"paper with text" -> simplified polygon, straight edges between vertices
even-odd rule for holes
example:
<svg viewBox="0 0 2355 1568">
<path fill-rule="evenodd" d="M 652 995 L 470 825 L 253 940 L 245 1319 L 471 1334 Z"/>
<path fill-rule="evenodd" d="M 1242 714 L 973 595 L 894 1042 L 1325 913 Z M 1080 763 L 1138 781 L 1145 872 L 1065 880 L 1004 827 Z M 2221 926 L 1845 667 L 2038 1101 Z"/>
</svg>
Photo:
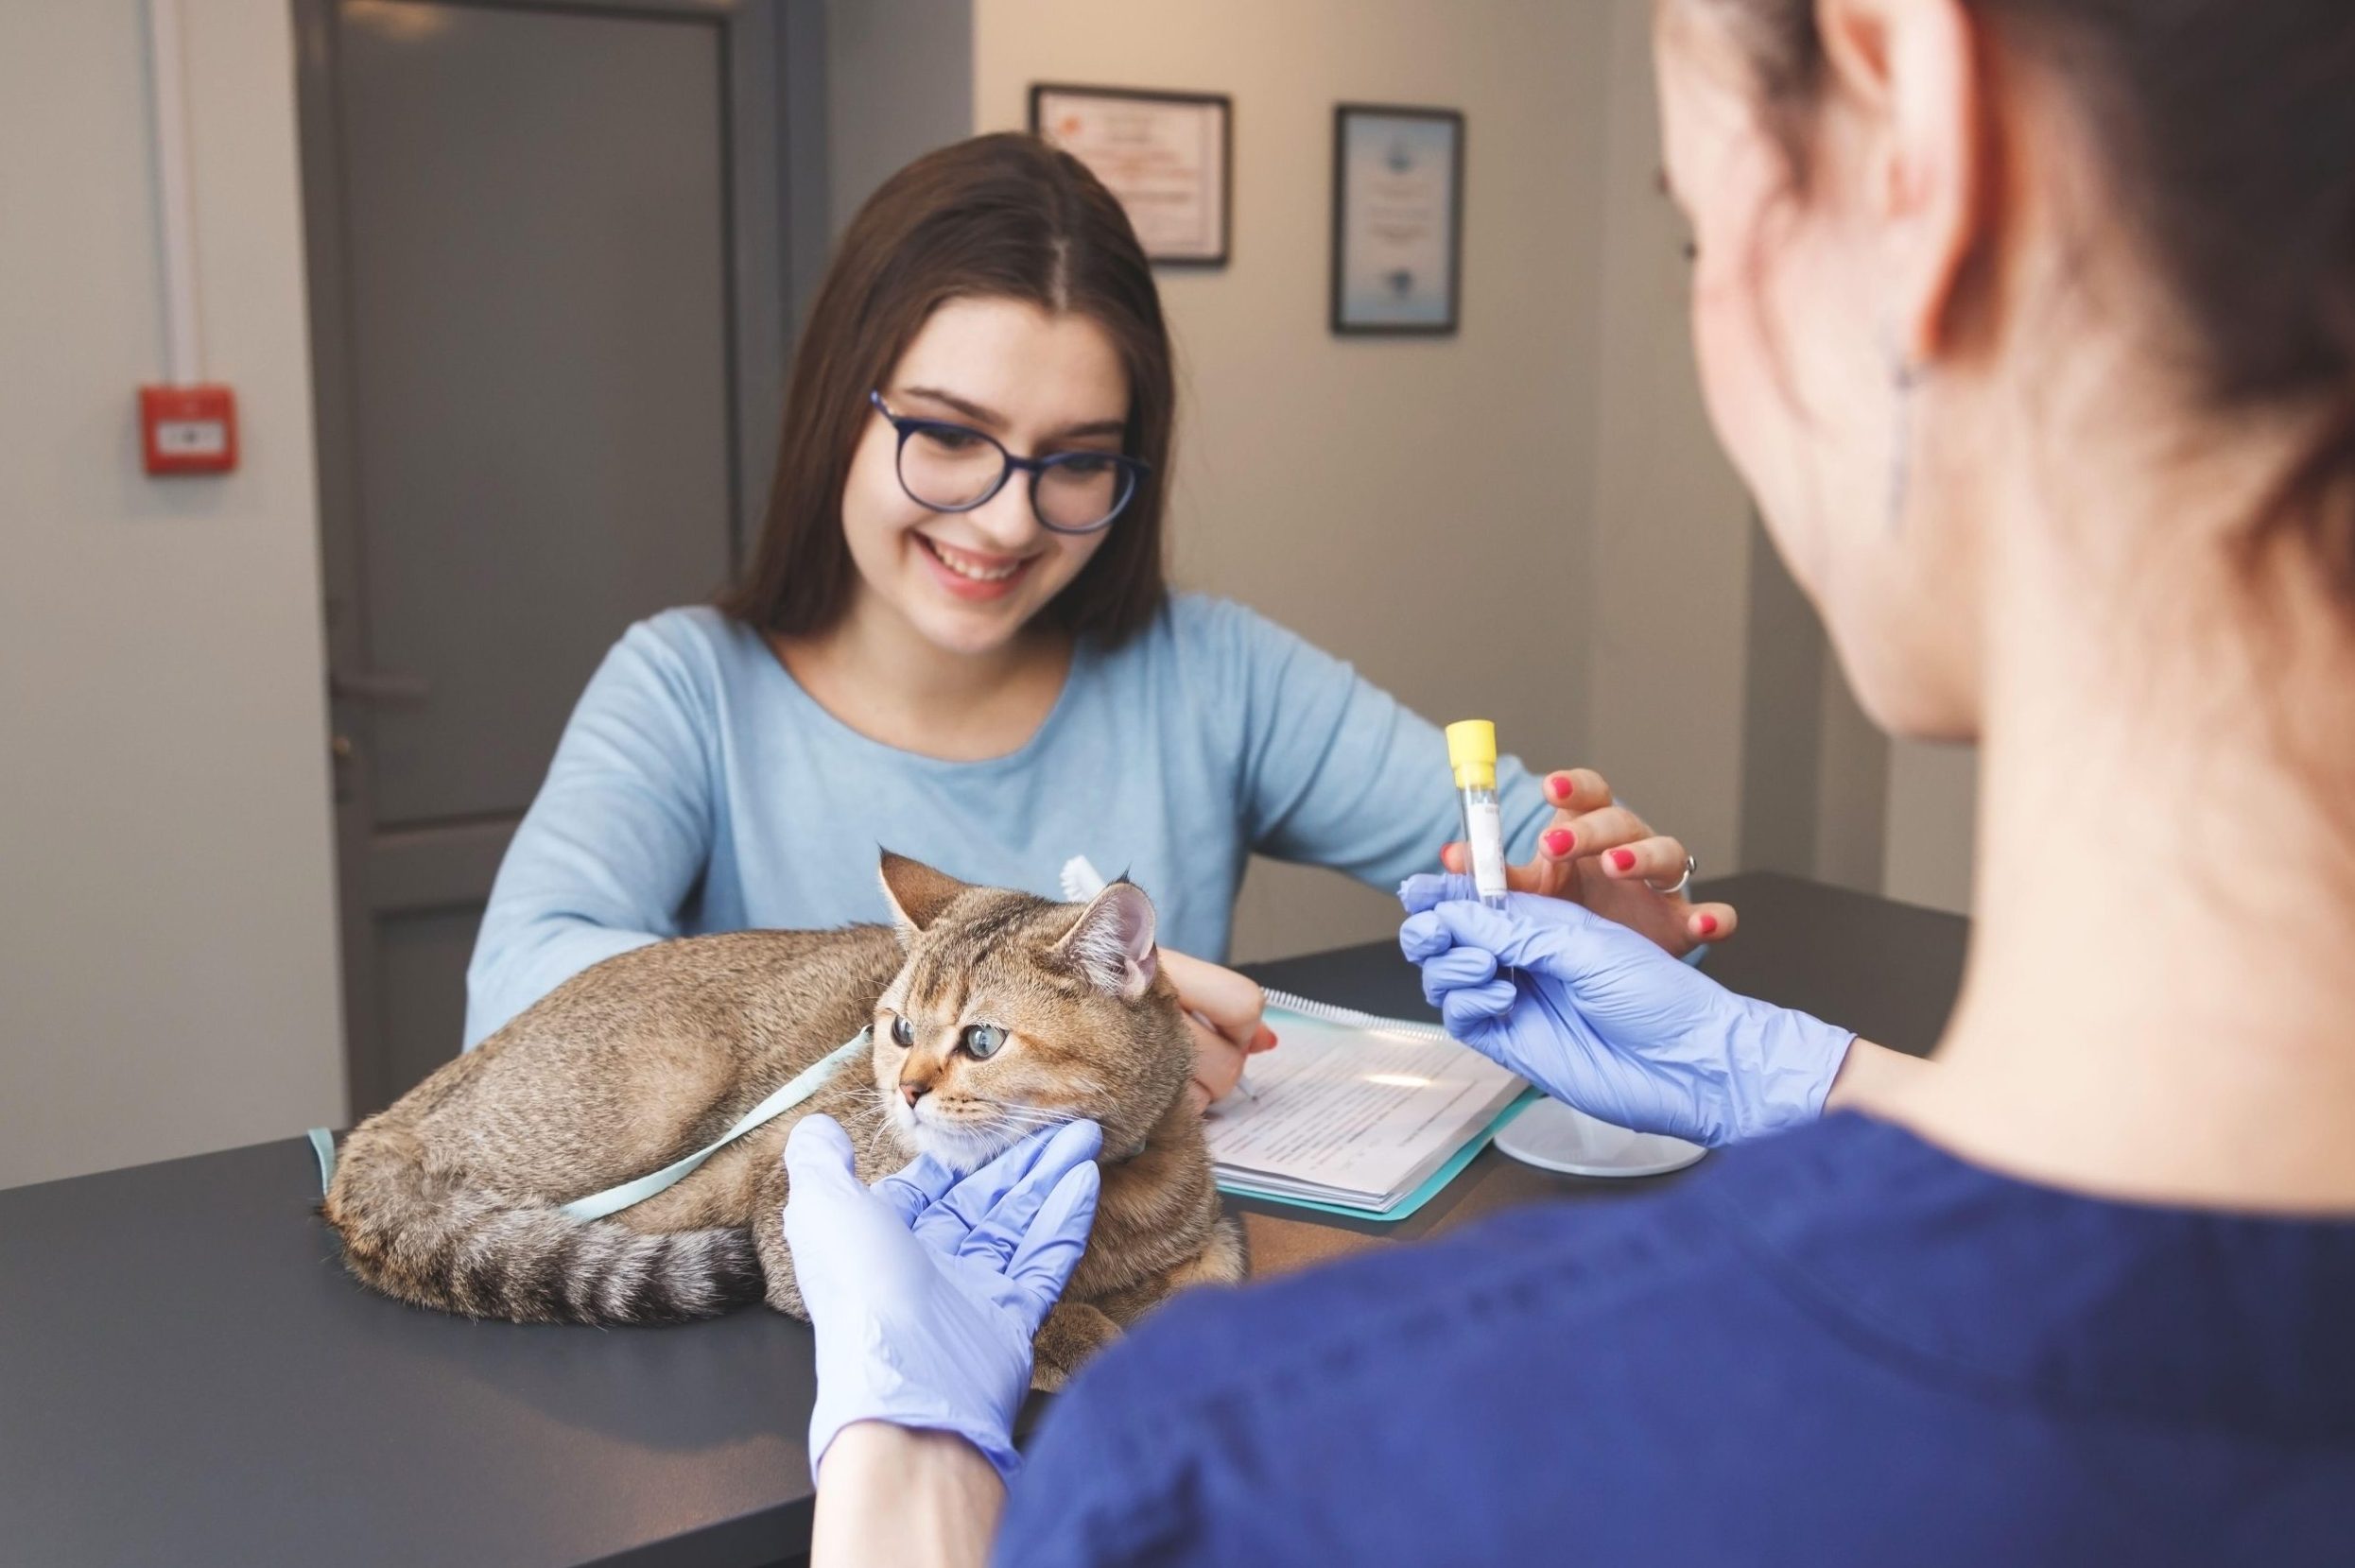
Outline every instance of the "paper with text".
<svg viewBox="0 0 2355 1568">
<path fill-rule="evenodd" d="M 1233 1096 L 1214 1107 L 1206 1121 L 1210 1149 L 1220 1176 L 1251 1186 L 1381 1208 L 1412 1189 L 1487 1127 L 1522 1089 L 1522 1080 L 1461 1044 L 1429 1031 L 1342 1025 L 1272 1009 L 1269 1017 L 1281 1041 L 1276 1049 L 1251 1059 L 1255 1101 Z"/>
</svg>

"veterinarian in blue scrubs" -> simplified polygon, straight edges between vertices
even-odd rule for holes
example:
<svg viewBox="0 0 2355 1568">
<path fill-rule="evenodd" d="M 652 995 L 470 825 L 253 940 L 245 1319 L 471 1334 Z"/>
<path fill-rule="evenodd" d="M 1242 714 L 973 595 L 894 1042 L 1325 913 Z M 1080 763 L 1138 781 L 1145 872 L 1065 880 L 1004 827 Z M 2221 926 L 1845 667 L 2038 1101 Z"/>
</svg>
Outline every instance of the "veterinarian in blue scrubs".
<svg viewBox="0 0 2355 1568">
<path fill-rule="evenodd" d="M 819 1366 L 817 1562 L 1000 1561 L 1009 1564 L 1470 1563 L 2346 1564 L 2355 1548 L 2355 987 L 2344 933 L 2355 895 L 2355 9 L 2337 0 L 1660 0 L 1656 14 L 1668 182 L 1697 237 L 1692 319 L 1711 417 L 1875 719 L 1899 734 L 1977 738 L 1983 748 L 1977 926 L 1965 994 L 1933 1062 L 1899 1058 L 1824 1022 L 1731 995 L 1621 926 L 1536 895 L 1492 912 L 1438 877 L 1410 885 L 1402 947 L 1463 1039 L 1612 1121 L 1738 1146 L 1666 1191 L 1616 1203 L 1532 1207 L 1451 1237 L 1255 1286 L 1182 1297 L 1078 1377 L 1018 1467 L 1007 1439 L 1035 1324 L 1085 1237 L 1097 1170 L 1086 1125 L 1021 1146 L 960 1184 L 922 1168 L 880 1198 L 853 1180 L 836 1129 L 797 1129 L 787 1232 L 814 1313 Z M 1401 624 L 1442 624 L 1438 607 L 1401 606 Z"/>
<path fill-rule="evenodd" d="M 1457 806 L 1439 732 L 1339 662 L 1239 605 L 1167 591 L 1163 527 L 1174 419 L 1171 351 L 1151 268 L 1118 203 L 1078 162 L 1027 136 L 987 136 L 934 152 L 888 181 L 845 233 L 797 346 L 767 526 L 741 578 L 718 605 L 672 610 L 629 629 L 589 683 L 496 879 L 469 973 L 468 1045 L 595 961 L 668 937 L 755 927 L 822 927 L 889 919 L 875 875 L 879 844 L 973 882 L 1055 894 L 1065 862 L 1077 854 L 1149 891 L 1184 1000 L 1218 1026 L 1197 1029 L 1199 1097 L 1224 1093 L 1248 1049 L 1268 1043 L 1256 986 L 1222 968 L 1236 897 L 1252 853 L 1335 868 L 1387 890 L 1432 863 L 1454 831 Z M 1613 801 L 1605 780 L 1584 769 L 1538 780 L 1512 761 L 1500 769 L 1506 828 L 1523 887 L 1572 893 L 1678 953 L 1733 931 L 1734 911 L 1652 891 L 1682 884 L 1686 851 Z"/>
</svg>

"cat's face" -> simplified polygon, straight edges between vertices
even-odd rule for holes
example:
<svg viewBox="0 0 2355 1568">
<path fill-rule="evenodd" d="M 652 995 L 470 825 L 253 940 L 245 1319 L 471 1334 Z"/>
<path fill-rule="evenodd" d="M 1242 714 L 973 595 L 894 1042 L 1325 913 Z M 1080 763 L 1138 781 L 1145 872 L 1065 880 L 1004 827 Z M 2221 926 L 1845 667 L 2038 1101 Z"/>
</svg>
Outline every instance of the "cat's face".
<svg viewBox="0 0 2355 1568">
<path fill-rule="evenodd" d="M 1060 905 L 1026 894 L 968 887 L 911 861 L 886 854 L 883 871 L 909 959 L 877 1003 L 872 1062 L 887 1115 L 908 1144 L 958 1170 L 972 1169 L 1036 1129 L 1085 1116 L 1103 1126 L 1107 1151 L 1133 1147 L 1181 1095 L 1191 1070 L 1191 1045 L 1169 982 L 1159 974 L 1152 904 L 1133 884 L 1117 884 L 1086 905 Z"/>
</svg>

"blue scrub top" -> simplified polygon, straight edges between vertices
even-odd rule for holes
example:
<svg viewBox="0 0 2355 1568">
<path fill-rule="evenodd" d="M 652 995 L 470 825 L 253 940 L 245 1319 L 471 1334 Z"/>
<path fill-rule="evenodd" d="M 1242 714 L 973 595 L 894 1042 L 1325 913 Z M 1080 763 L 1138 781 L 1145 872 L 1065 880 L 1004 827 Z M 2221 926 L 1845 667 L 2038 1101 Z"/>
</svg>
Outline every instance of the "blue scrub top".
<svg viewBox="0 0 2355 1568">
<path fill-rule="evenodd" d="M 708 608 L 674 609 L 631 628 L 595 674 L 568 723 L 545 783 L 509 848 L 489 901 L 469 972 L 465 1042 L 470 1046 L 571 975 L 610 956 L 666 938 L 749 928 L 823 928 L 891 918 L 876 877 L 880 845 L 969 881 L 1056 896 L 1064 862 L 1083 854 L 1107 877 L 1127 872 L 1154 901 L 1163 945 L 1216 962 L 1226 956 L 1234 903 L 1251 853 L 1325 866 L 1386 889 L 1426 870 L 1459 829 L 1459 806 L 1440 731 L 1338 660 L 1234 602 L 1176 594 L 1144 632 L 1115 649 L 1082 644 L 1054 709 L 1026 744 L 1000 758 L 954 763 L 894 749 L 852 730 L 811 698 L 756 631 Z M 1526 859 L 1551 813 L 1539 782 L 1509 757 L 1498 772 L 1508 849 Z"/>
<path fill-rule="evenodd" d="M 1593 1564 L 2288 1565 L 2355 1563 L 2355 1223 L 2259 1219 L 2102 1201 L 2013 1180 L 1963 1163 L 1897 1128 L 1851 1114 L 1719 1155 L 1665 1192 L 1614 1201 L 1534 1206 L 1428 1246 L 1394 1249 L 1258 1286 L 1185 1296 L 1093 1365 L 1050 1411 L 1011 1498 L 995 1560 L 1006 1565 L 1589 1563 Z"/>
</svg>

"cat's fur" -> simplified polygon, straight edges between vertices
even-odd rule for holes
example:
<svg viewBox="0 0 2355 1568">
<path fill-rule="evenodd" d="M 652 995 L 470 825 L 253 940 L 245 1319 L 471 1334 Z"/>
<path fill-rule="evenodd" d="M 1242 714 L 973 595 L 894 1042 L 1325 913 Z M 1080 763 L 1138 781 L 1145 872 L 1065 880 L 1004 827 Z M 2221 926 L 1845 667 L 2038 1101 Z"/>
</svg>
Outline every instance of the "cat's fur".
<svg viewBox="0 0 2355 1568">
<path fill-rule="evenodd" d="M 621 954 L 575 976 L 350 1135 L 323 1206 L 359 1279 L 405 1301 L 480 1318 L 600 1323 L 670 1322 L 717 1315 L 763 1296 L 783 1312 L 805 1317 L 778 1217 L 788 1188 L 780 1151 L 792 1124 L 812 1111 L 832 1114 L 851 1132 L 859 1178 L 872 1181 L 923 1152 L 969 1169 L 1041 1124 L 1085 1114 L 1104 1127 L 1101 1195 L 1087 1251 L 1037 1340 L 1038 1384 L 1051 1387 L 1122 1326 L 1183 1285 L 1240 1279 L 1245 1264 L 1238 1228 L 1220 1216 L 1201 1119 L 1186 1100 L 1192 1048 L 1171 983 L 1158 969 L 1151 903 L 1131 884 L 1117 883 L 1083 907 L 961 883 L 886 853 L 881 872 L 899 924 L 817 932 L 757 931 L 677 939 Z M 570 1221 L 558 1205 L 653 1171 L 707 1143 L 794 1075 L 872 1024 L 873 1057 L 845 1064 L 809 1101 L 731 1145 L 667 1192 L 602 1221 Z M 1004 1027 L 1007 1042 L 985 1060 L 959 1048 L 961 1027 L 978 1022 Z M 903 1015 L 916 1026 L 912 1049 L 893 1043 L 892 1024 Z"/>
</svg>

